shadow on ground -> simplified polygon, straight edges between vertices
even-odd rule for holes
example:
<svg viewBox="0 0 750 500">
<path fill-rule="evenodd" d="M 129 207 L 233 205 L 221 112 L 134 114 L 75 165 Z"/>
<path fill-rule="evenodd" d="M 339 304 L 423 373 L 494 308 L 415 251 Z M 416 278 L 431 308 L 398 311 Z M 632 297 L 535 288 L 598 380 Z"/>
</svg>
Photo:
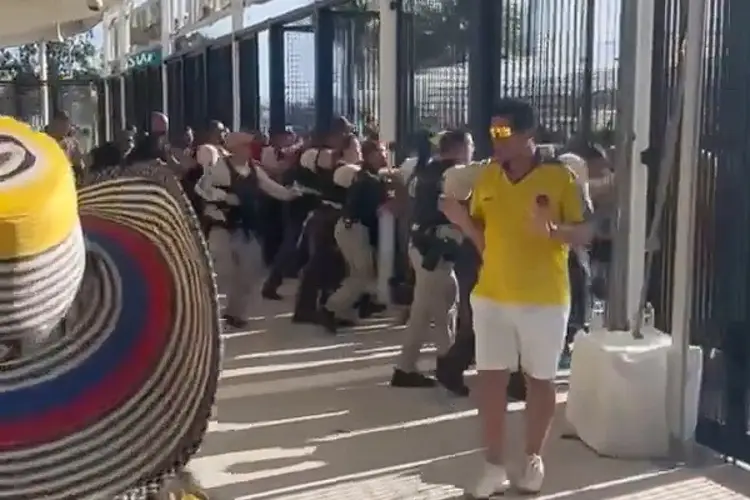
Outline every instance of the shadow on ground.
<svg viewBox="0 0 750 500">
<path fill-rule="evenodd" d="M 286 303 L 265 304 L 247 332 L 229 332 L 226 336 L 226 361 L 220 389 L 218 420 L 212 423 L 202 451 L 190 466 L 211 493 L 220 499 L 351 500 L 442 500 L 463 498 L 463 487 L 470 483 L 481 460 L 478 450 L 476 411 L 471 400 L 454 400 L 438 390 L 396 390 L 386 386 L 398 349 L 401 330 L 390 326 L 388 319 L 376 319 L 333 337 L 314 327 L 291 326 Z M 750 499 L 750 474 L 731 466 L 718 464 L 694 470 L 647 462 L 614 460 L 599 457 L 579 442 L 560 438 L 564 425 L 565 379 L 561 378 L 560 405 L 546 460 L 547 484 L 539 498 L 580 500 L 629 499 L 637 500 Z M 508 427 L 508 450 L 522 450 L 523 430 L 521 404 L 512 404 Z M 518 453 L 509 453 L 509 464 L 521 462 Z"/>
</svg>

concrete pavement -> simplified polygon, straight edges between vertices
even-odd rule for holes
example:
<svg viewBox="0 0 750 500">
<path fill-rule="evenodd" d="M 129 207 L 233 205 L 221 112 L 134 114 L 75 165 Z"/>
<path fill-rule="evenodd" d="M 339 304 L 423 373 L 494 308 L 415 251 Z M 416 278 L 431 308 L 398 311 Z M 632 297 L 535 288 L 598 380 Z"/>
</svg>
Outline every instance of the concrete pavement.
<svg viewBox="0 0 750 500">
<path fill-rule="evenodd" d="M 212 423 L 201 454 L 190 463 L 193 471 L 216 498 L 246 500 L 443 500 L 463 498 L 463 487 L 472 481 L 481 458 L 478 451 L 476 411 L 471 400 L 454 400 L 438 390 L 398 390 L 387 387 L 391 367 L 399 351 L 400 330 L 382 319 L 369 321 L 334 338 L 317 328 L 291 325 L 289 304 L 264 302 L 255 309 L 259 312 L 247 331 L 226 333 L 225 368 L 220 386 L 218 419 Z M 693 500 L 750 499 L 750 472 L 718 463 L 698 469 L 680 469 L 669 464 L 601 459 L 579 442 L 561 439 L 566 383 L 564 375 L 559 379 L 559 413 L 546 459 L 548 475 L 544 492 L 536 498 L 570 500 Z M 522 449 L 522 404 L 513 404 L 509 421 L 509 449 Z M 511 453 L 511 464 L 520 462 L 519 453 Z"/>
</svg>

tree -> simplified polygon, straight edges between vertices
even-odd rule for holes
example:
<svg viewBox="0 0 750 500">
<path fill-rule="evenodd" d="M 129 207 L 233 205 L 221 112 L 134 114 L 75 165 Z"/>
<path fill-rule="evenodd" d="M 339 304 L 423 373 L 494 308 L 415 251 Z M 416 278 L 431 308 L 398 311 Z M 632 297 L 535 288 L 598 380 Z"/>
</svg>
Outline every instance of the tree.
<svg viewBox="0 0 750 500">
<path fill-rule="evenodd" d="M 407 30 L 406 43 L 412 46 L 400 46 L 399 50 L 413 50 L 415 70 L 452 65 L 465 62 L 470 51 L 472 10 L 477 2 L 473 0 L 403 0 L 403 27 Z M 507 58 L 525 55 L 528 50 L 523 31 L 525 10 L 521 0 L 506 0 L 502 5 L 502 11 L 499 16 L 497 29 L 501 36 L 500 47 L 500 57 Z M 337 42 L 342 45 L 354 42 L 358 49 L 360 59 L 365 59 L 369 52 L 377 51 L 379 26 L 376 17 L 366 15 L 370 2 L 366 0 L 352 0 L 344 9 L 349 13 L 350 25 L 349 29 L 354 32 L 352 37 L 342 38 Z M 360 16 L 352 17 L 352 12 L 360 12 Z"/>
<path fill-rule="evenodd" d="M 60 80 L 96 78 L 101 73 L 101 64 L 97 49 L 93 42 L 93 35 L 90 31 L 67 39 L 63 41 L 46 41 L 47 51 L 48 81 L 53 82 Z M 25 82 L 38 81 L 39 76 L 39 45 L 35 43 L 12 49 L 3 49 L 0 53 L 0 78 Z"/>
<path fill-rule="evenodd" d="M 101 74 L 101 63 L 92 33 L 88 32 L 58 42 L 46 41 L 47 55 L 47 80 L 49 84 L 50 106 L 52 110 L 63 109 L 72 114 L 77 123 L 95 123 L 94 115 L 96 111 L 96 101 L 92 99 L 92 92 L 89 85 L 65 85 L 65 81 L 94 79 Z M 10 114 L 37 125 L 42 125 L 39 62 L 39 44 L 28 44 L 20 47 L 0 50 L 0 81 L 12 82 L 12 85 L 0 85 L 0 114 Z"/>
<path fill-rule="evenodd" d="M 399 51 L 411 60 L 412 70 L 416 73 L 432 68 L 445 68 L 462 65 L 468 61 L 472 36 L 470 20 L 477 0 L 402 0 L 402 27 L 405 31 L 399 43 Z M 342 9 L 344 13 L 336 19 L 335 43 L 346 62 L 341 76 L 345 87 L 367 92 L 368 82 L 378 80 L 368 76 L 376 72 L 379 50 L 379 23 L 376 13 L 369 12 L 372 0 L 351 0 Z M 504 0 L 497 24 L 497 29 L 501 37 L 498 53 L 501 58 L 509 58 L 527 54 L 528 50 L 524 35 L 524 17 L 527 13 L 522 0 Z M 367 109 L 348 109 L 358 107 L 359 103 L 351 102 L 343 106 L 353 119 L 359 119 L 375 111 Z"/>
<path fill-rule="evenodd" d="M 467 61 L 470 50 L 472 32 L 471 21 L 472 11 L 477 3 L 475 0 L 410 0 L 412 17 L 411 26 L 414 48 L 414 62 L 418 70 L 436 67 L 450 66 Z M 527 51 L 522 41 L 523 36 L 523 7 L 518 0 L 502 2 L 502 12 L 498 19 L 497 30 L 501 36 L 499 55 L 506 58 L 521 55 Z"/>
</svg>

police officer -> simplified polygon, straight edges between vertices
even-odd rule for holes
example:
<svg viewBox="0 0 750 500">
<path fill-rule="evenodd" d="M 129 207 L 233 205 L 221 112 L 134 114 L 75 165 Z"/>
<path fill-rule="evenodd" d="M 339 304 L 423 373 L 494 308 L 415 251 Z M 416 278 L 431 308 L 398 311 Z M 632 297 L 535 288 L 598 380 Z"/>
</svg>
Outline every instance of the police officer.
<svg viewBox="0 0 750 500">
<path fill-rule="evenodd" d="M 339 218 L 346 196 L 346 187 L 334 183 L 334 173 L 344 165 L 334 159 L 338 155 L 335 150 L 326 147 L 321 143 L 304 152 L 300 161 L 301 165 L 296 180 L 306 191 L 317 193 L 320 202 L 304 223 L 302 239 L 308 246 L 309 257 L 302 271 L 297 291 L 293 319 L 293 323 L 319 323 L 319 305 L 325 301 L 325 294 L 331 289 L 338 285 L 344 274 L 343 265 L 334 237 L 334 227 Z"/>
<path fill-rule="evenodd" d="M 400 359 L 394 371 L 391 383 L 393 387 L 430 387 L 435 385 L 435 380 L 418 373 L 417 362 L 422 345 L 432 336 L 437 344 L 439 367 L 450 347 L 455 328 L 457 286 L 454 270 L 454 263 L 463 239 L 460 232 L 450 224 L 438 207 L 442 189 L 444 173 L 451 167 L 468 162 L 473 154 L 473 141 L 470 135 L 463 131 L 445 131 L 439 139 L 438 154 L 435 159 L 426 164 L 418 164 L 409 186 L 410 194 L 414 197 L 409 255 L 415 272 L 414 297 Z"/>
<path fill-rule="evenodd" d="M 337 326 L 353 323 L 356 318 L 355 304 L 365 295 L 371 296 L 375 286 L 375 275 L 374 252 L 378 242 L 378 212 L 388 200 L 388 191 L 385 184 L 379 175 L 379 171 L 387 166 L 387 153 L 385 147 L 379 142 L 369 140 L 364 142 L 360 154 L 361 166 L 348 163 L 339 167 L 334 174 L 334 181 L 338 186 L 347 187 L 346 200 L 340 217 L 335 226 L 335 240 L 346 262 L 347 273 L 339 288 L 328 298 L 321 314 L 321 323 L 330 333 L 335 333 Z M 355 153 L 350 148 L 347 158 L 351 160 L 355 159 Z M 382 306 L 376 304 L 375 309 L 382 310 Z"/>
<path fill-rule="evenodd" d="M 204 174 L 195 187 L 196 192 L 204 201 L 204 216 L 208 233 L 208 244 L 213 258 L 219 289 L 227 294 L 227 305 L 224 317 L 228 325 L 238 328 L 246 327 L 252 295 L 263 270 L 261 251 L 257 236 L 259 220 L 256 211 L 257 198 L 261 191 L 276 199 L 289 200 L 296 198 L 299 194 L 276 183 L 260 168 L 255 165 L 250 156 L 251 134 L 237 132 L 228 134 L 221 150 L 210 144 L 200 146 L 196 154 L 198 162 L 204 167 Z"/>
</svg>

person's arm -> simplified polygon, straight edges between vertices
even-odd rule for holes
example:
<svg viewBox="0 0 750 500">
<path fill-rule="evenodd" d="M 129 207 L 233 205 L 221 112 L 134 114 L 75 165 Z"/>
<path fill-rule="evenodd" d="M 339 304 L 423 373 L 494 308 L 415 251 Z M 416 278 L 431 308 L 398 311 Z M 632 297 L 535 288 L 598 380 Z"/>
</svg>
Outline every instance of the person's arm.
<svg viewBox="0 0 750 500">
<path fill-rule="evenodd" d="M 218 160 L 218 152 L 212 146 L 203 145 L 198 148 L 196 155 L 196 159 L 203 169 L 203 174 L 195 187 L 195 192 L 204 200 L 210 202 L 218 202 L 225 201 L 228 193 L 224 190 L 216 187 L 212 174 Z"/>
<path fill-rule="evenodd" d="M 593 210 L 590 199 L 585 191 L 575 179 L 571 176 L 567 181 L 563 189 L 561 201 L 562 222 L 550 225 L 550 237 L 574 246 L 590 244 L 594 233 L 591 221 Z"/>
<path fill-rule="evenodd" d="M 297 192 L 289 189 L 271 179 L 267 172 L 264 169 L 254 165 L 258 178 L 258 185 L 261 190 L 273 198 L 284 201 L 288 201 L 296 198 L 299 196 Z"/>
<path fill-rule="evenodd" d="M 484 214 L 481 197 L 475 192 L 471 199 L 470 204 L 468 208 L 459 200 L 449 197 L 445 197 L 441 199 L 441 209 L 451 223 L 455 224 L 461 231 L 474 245 L 481 255 L 484 251 L 485 247 L 484 226 Z"/>
</svg>

